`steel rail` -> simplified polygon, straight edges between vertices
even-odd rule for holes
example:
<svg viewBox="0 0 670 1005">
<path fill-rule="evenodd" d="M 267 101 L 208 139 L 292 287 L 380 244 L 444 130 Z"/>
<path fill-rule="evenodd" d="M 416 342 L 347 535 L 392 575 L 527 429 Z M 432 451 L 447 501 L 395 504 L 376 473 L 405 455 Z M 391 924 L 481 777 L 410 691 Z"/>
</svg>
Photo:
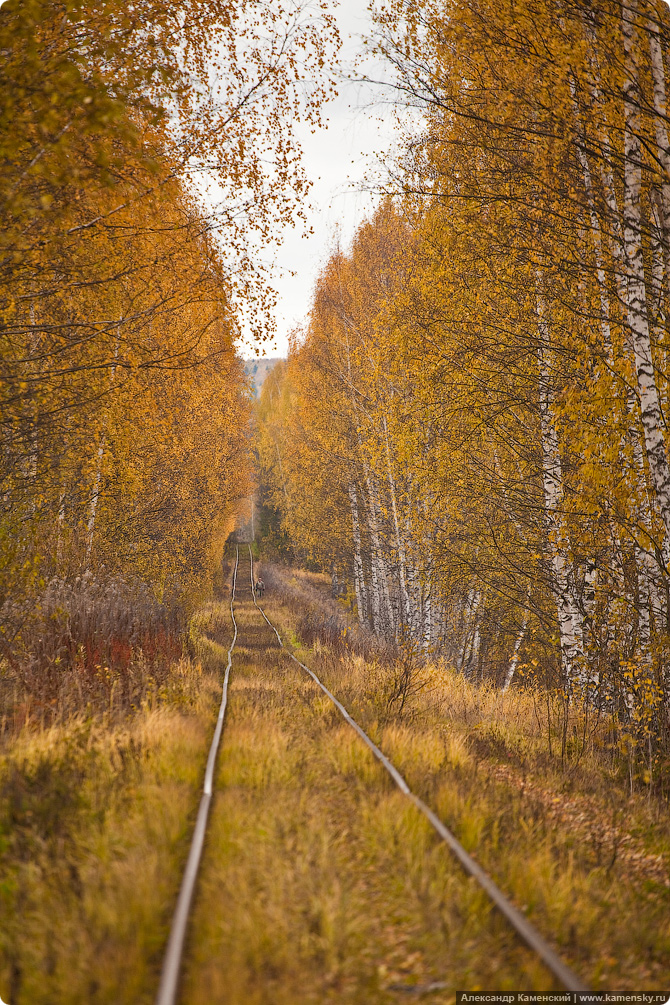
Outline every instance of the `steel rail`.
<svg viewBox="0 0 670 1005">
<path fill-rule="evenodd" d="M 453 834 L 422 799 L 414 793 L 398 770 L 312 670 L 299 660 L 285 645 L 279 633 L 257 602 L 253 574 L 253 556 L 249 547 L 252 595 L 257 608 L 289 657 L 307 673 L 336 707 L 344 719 L 356 732 L 389 774 L 399 789 L 429 821 L 437 833 L 448 846 L 466 872 L 476 880 L 502 914 L 529 948 L 535 953 L 566 990 L 574 994 L 591 995 L 590 989 L 558 955 L 539 932 L 509 900 L 492 879 L 473 858 Z"/>
<path fill-rule="evenodd" d="M 174 914 L 172 920 L 169 938 L 164 957 L 156 1005 L 174 1005 L 177 997 L 182 958 L 190 911 L 205 838 L 206 829 L 213 791 L 213 780 L 217 754 L 221 738 L 227 702 L 229 680 L 232 663 L 232 655 L 238 632 L 234 612 L 234 602 L 239 559 L 239 547 L 237 547 L 231 594 L 230 611 L 234 633 L 228 654 L 222 689 L 222 696 L 215 728 L 208 756 L 201 799 L 188 857 Z"/>
</svg>

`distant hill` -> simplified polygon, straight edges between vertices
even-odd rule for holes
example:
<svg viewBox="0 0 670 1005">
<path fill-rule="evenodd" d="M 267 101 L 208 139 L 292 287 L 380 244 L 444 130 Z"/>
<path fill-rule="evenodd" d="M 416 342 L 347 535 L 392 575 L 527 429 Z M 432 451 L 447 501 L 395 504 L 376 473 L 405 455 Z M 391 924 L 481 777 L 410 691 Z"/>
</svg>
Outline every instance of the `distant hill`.
<svg viewBox="0 0 670 1005">
<path fill-rule="evenodd" d="M 284 361 L 283 357 L 268 357 L 266 358 L 260 358 L 244 360 L 245 373 L 252 378 L 254 392 L 254 396 L 258 399 L 263 384 L 267 376 L 278 362 Z"/>
</svg>

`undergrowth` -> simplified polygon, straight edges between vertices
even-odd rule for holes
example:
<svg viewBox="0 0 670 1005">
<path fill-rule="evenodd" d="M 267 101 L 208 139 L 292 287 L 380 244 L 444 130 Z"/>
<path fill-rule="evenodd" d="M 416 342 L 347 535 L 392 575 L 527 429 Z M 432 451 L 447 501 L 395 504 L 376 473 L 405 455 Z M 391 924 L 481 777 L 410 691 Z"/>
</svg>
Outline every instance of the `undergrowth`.
<svg viewBox="0 0 670 1005">
<path fill-rule="evenodd" d="M 0 612 L 0 737 L 37 721 L 41 726 L 61 722 L 83 712 L 125 714 L 139 708 L 143 700 L 169 686 L 173 666 L 183 654 L 186 624 L 185 613 L 178 598 L 165 595 L 161 603 L 143 582 L 111 577 L 97 578 L 88 572 L 71 582 L 57 579 L 50 581 L 37 601 L 28 610 L 6 602 Z"/>
<path fill-rule="evenodd" d="M 407 778 L 522 909 L 594 988 L 601 991 L 666 993 L 670 961 L 670 817 L 667 804 L 668 788 L 661 770 L 651 779 L 643 756 L 636 755 L 618 721 L 591 708 L 567 704 L 560 693 L 521 683 L 504 693 L 490 684 L 470 682 L 445 662 L 435 658 L 424 664 L 398 651 L 391 660 L 333 641 L 330 605 L 323 614 L 326 630 L 319 633 L 319 599 L 313 597 L 308 631 L 302 636 L 303 656 Z M 266 602 L 270 613 L 288 631 L 306 624 L 291 583 L 277 578 Z"/>
<path fill-rule="evenodd" d="M 226 607 L 212 604 L 190 625 L 189 644 L 143 651 L 150 631 L 160 632 L 160 615 L 135 638 L 142 643 L 125 659 L 91 664 L 79 650 L 62 643 L 67 655 L 52 664 L 54 679 L 39 684 L 4 663 L 5 686 L 0 761 L 0 997 L 12 1005 L 151 1002 L 154 998 L 169 924 L 187 851 L 217 699 L 222 648 L 216 640 L 225 641 L 230 630 Z M 89 611 L 89 624 L 101 624 L 106 617 L 119 627 L 121 606 L 115 612 Z M 82 637 L 70 607 L 69 621 L 55 620 L 54 626 L 68 624 L 69 637 Z M 47 715 L 39 705 L 49 700 Z"/>
</svg>

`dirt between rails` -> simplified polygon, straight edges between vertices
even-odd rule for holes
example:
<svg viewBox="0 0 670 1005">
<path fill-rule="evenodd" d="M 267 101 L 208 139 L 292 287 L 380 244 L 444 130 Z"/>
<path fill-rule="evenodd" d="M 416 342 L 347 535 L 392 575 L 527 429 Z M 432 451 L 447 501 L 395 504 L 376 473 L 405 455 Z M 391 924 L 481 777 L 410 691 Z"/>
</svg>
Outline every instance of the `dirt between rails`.
<svg viewBox="0 0 670 1005">
<path fill-rule="evenodd" d="M 524 797 L 534 801 L 541 806 L 549 819 L 558 822 L 577 837 L 588 844 L 594 855 L 597 867 L 605 867 L 608 872 L 616 866 L 626 868 L 627 876 L 639 882 L 651 881 L 670 888 L 670 863 L 662 854 L 654 855 L 647 851 L 642 842 L 615 822 L 604 819 L 605 808 L 594 799 L 587 796 L 567 796 L 535 783 L 532 776 L 522 775 L 509 766 L 488 764 L 488 769 L 497 779 L 514 788 Z"/>
</svg>

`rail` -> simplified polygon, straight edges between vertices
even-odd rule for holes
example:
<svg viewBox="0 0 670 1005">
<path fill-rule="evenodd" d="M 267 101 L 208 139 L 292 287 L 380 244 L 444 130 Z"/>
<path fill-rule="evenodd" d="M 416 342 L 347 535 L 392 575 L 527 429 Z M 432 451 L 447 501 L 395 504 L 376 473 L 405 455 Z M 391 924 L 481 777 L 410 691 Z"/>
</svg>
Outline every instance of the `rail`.
<svg viewBox="0 0 670 1005">
<path fill-rule="evenodd" d="M 279 633 L 257 602 L 253 570 L 253 555 L 249 546 L 251 586 L 254 603 L 289 657 L 305 671 L 336 707 L 344 719 L 356 732 L 389 774 L 399 789 L 429 821 L 442 840 L 446 843 L 465 871 L 476 880 L 508 922 L 526 944 L 540 959 L 566 990 L 574 994 L 589 995 L 591 991 L 578 976 L 558 955 L 539 932 L 509 900 L 492 879 L 471 856 L 452 833 L 421 798 L 411 791 L 403 776 L 312 670 L 299 660 L 285 645 Z"/>
<path fill-rule="evenodd" d="M 222 696 L 215 729 L 211 743 L 206 767 L 203 789 L 187 862 L 173 918 L 163 963 L 156 1005 L 174 1005 L 177 999 L 180 971 L 189 915 L 202 853 L 213 790 L 213 782 L 216 759 L 221 737 L 227 704 L 228 688 L 233 652 L 238 632 L 234 612 L 235 593 L 239 560 L 239 548 L 237 546 L 231 593 L 230 611 L 234 633 L 228 654 L 222 689 Z"/>
</svg>

